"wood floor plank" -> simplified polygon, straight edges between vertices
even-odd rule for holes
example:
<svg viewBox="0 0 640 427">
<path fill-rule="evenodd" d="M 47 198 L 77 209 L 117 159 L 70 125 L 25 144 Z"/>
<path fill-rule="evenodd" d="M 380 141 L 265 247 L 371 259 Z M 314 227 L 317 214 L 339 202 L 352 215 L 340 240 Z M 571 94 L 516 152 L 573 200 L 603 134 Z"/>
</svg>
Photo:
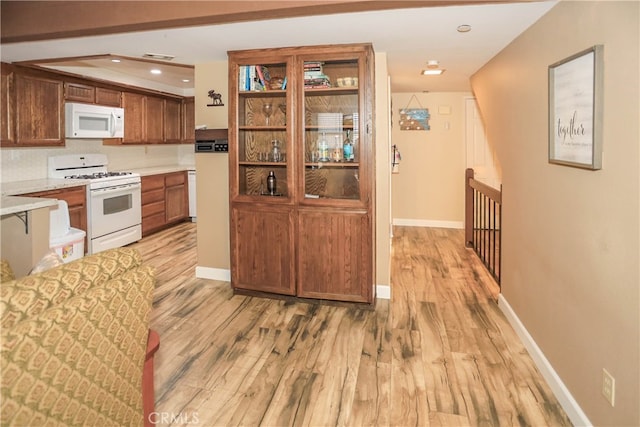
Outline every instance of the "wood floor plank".
<svg viewBox="0 0 640 427">
<path fill-rule="evenodd" d="M 364 310 L 358 307 L 234 295 L 229 283 L 195 278 L 197 224 L 185 223 L 145 238 L 135 244 L 146 263 L 155 267 L 157 280 L 151 326 L 159 332 L 161 344 L 155 360 L 156 411 L 165 418 L 155 420 L 159 426 L 464 426 L 497 425 L 565 426 L 572 425 L 496 303 L 499 288 L 471 250 L 464 247 L 463 230 L 404 227 L 394 228 L 391 268 L 392 300 L 379 300 L 374 310 Z"/>
</svg>

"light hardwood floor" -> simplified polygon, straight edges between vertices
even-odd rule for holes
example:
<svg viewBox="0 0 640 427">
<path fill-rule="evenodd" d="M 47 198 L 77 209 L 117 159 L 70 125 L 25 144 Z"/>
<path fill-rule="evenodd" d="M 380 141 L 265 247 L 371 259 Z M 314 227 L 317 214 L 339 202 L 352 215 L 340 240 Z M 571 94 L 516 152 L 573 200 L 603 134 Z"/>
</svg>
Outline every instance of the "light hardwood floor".
<svg viewBox="0 0 640 427">
<path fill-rule="evenodd" d="M 393 242 L 392 277 L 392 300 L 379 300 L 374 311 L 359 307 L 314 304 L 234 295 L 228 283 L 195 278 L 196 254 L 195 224 L 185 223 L 146 238 L 134 245 L 146 261 L 157 268 L 157 282 L 151 324 L 160 334 L 161 344 L 156 357 L 156 408 L 158 425 L 236 426 L 337 425 L 364 426 L 551 426 L 571 424 L 495 302 L 498 289 L 471 250 L 464 248 L 462 230 L 396 227 Z"/>
</svg>

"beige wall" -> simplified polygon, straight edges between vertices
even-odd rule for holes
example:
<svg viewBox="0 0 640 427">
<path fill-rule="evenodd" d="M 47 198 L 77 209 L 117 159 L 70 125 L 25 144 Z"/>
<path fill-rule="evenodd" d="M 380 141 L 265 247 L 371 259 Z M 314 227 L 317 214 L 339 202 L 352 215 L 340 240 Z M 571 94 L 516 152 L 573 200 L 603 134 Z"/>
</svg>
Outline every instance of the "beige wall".
<svg viewBox="0 0 640 427">
<path fill-rule="evenodd" d="M 375 53 L 375 115 L 375 126 L 376 190 L 376 280 L 376 284 L 390 286 L 391 233 L 390 190 L 390 173 L 391 169 L 390 146 L 390 93 L 387 66 L 387 53 Z"/>
<path fill-rule="evenodd" d="M 472 78 L 472 86 L 485 122 L 488 138 L 496 148 L 503 172 L 504 216 L 502 291 L 506 299 L 593 425 L 640 426 L 640 347 L 639 240 L 640 233 L 639 184 L 639 2 L 584 2 L 562 1 L 475 74 Z M 548 121 L 547 71 L 549 65 L 596 44 L 604 44 L 604 129 L 602 170 L 593 171 L 548 164 Z M 611 407 L 601 393 L 603 367 L 616 378 L 616 407 Z"/>
<path fill-rule="evenodd" d="M 228 165 L 228 154 L 195 154 L 196 170 L 196 178 L 198 266 L 226 270 L 230 269 L 228 179 L 229 172 Z M 196 125 L 207 125 L 208 129 L 228 128 L 228 65 L 227 60 L 195 65 L 195 115 Z M 207 95 L 211 88 L 222 94 L 223 107 L 206 107 L 210 100 Z"/>
<path fill-rule="evenodd" d="M 472 94 L 460 92 L 441 93 L 419 93 L 414 95 L 417 99 L 412 99 L 413 93 L 393 93 L 392 98 L 393 110 L 392 141 L 401 152 L 402 160 L 398 168 L 399 172 L 392 175 L 392 212 L 394 223 L 413 222 L 419 225 L 436 225 L 440 222 L 453 222 L 462 224 L 464 219 L 465 121 L 465 100 Z M 401 131 L 398 122 L 400 108 L 420 108 L 420 104 L 424 108 L 429 108 L 430 117 L 430 131 Z M 440 114 L 448 109 L 451 114 Z"/>
</svg>

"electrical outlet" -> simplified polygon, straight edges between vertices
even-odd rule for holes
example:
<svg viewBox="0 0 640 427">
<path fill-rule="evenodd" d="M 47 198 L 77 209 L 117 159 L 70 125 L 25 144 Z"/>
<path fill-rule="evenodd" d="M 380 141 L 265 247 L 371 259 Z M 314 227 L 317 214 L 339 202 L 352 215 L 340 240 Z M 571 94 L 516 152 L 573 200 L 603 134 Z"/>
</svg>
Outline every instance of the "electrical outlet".
<svg viewBox="0 0 640 427">
<path fill-rule="evenodd" d="M 603 370 L 602 393 L 613 408 L 615 401 L 615 380 L 613 376 L 605 369 Z"/>
</svg>

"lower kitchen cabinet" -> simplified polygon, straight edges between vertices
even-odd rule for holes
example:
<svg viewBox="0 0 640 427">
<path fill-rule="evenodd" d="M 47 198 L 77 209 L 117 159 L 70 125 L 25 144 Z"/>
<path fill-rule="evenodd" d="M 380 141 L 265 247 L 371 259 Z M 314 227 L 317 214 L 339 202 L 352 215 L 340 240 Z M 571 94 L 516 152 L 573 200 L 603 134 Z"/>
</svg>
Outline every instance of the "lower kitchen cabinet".
<svg viewBox="0 0 640 427">
<path fill-rule="evenodd" d="M 188 188 L 187 171 L 165 175 L 165 199 L 166 223 L 172 223 L 184 220 L 188 217 Z"/>
<path fill-rule="evenodd" d="M 23 194 L 20 196 L 31 197 L 38 197 L 62 200 L 66 201 L 68 205 L 70 225 L 72 227 L 87 232 L 87 214 L 86 191 L 86 186 L 78 186 L 74 187 L 37 192 L 33 193 Z M 86 240 L 84 248 L 88 248 Z"/>
<path fill-rule="evenodd" d="M 162 228 L 165 224 L 165 200 L 164 175 L 141 176 L 142 230 L 143 236 L 147 235 Z"/>
<path fill-rule="evenodd" d="M 142 231 L 143 237 L 166 227 L 184 220 L 188 218 L 188 191 L 187 172 L 173 172 L 175 173 L 160 174 L 145 176 L 141 177 L 142 191 L 141 190 L 142 210 Z"/>
</svg>

